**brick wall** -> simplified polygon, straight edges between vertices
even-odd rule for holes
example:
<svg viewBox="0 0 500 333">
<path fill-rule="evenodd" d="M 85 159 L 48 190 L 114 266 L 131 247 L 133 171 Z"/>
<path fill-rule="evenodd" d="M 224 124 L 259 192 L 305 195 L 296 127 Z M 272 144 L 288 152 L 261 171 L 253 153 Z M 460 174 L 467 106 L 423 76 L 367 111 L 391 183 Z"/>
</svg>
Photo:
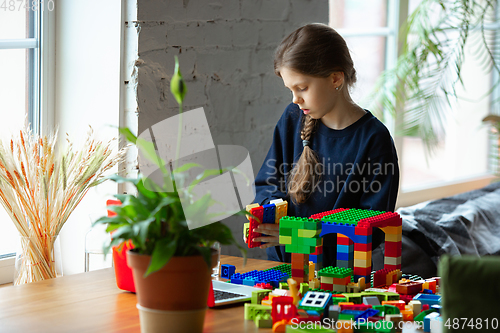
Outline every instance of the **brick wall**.
<svg viewBox="0 0 500 333">
<path fill-rule="evenodd" d="M 286 105 L 291 101 L 291 94 L 283 85 L 282 80 L 273 74 L 273 52 L 280 41 L 288 34 L 303 24 L 314 22 L 328 23 L 328 0 L 165 0 L 138 0 L 137 5 L 139 25 L 137 95 L 139 133 L 158 122 L 178 113 L 177 104 L 170 93 L 169 82 L 174 69 L 174 55 L 179 56 L 181 72 L 186 81 L 188 89 L 183 110 L 190 110 L 203 106 L 216 145 L 226 144 L 241 145 L 250 151 L 255 175 L 260 168 L 271 142 L 273 130 Z M 232 217 L 223 221 L 231 227 L 237 239 L 241 239 L 243 217 Z M 258 249 L 249 251 L 249 257 L 265 257 L 265 251 Z M 235 248 L 224 248 L 222 253 L 238 255 L 239 251 Z"/>
</svg>

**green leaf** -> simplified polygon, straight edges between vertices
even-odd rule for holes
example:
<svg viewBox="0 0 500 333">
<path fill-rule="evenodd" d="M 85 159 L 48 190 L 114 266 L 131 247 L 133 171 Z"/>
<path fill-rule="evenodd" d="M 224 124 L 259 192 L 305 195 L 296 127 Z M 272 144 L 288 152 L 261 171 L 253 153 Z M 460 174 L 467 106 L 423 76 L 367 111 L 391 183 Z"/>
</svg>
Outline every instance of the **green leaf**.
<svg viewBox="0 0 500 333">
<path fill-rule="evenodd" d="M 171 92 L 178 103 L 180 105 L 182 104 L 185 96 L 187 92 L 187 87 L 184 81 L 180 72 L 179 65 L 178 57 L 176 55 L 175 57 L 175 65 L 174 74 L 171 80 L 170 84 L 170 88 Z"/>
<path fill-rule="evenodd" d="M 162 239 L 156 243 L 153 251 L 150 264 L 144 276 L 145 277 L 159 270 L 168 263 L 168 262 L 174 254 L 176 250 L 177 246 L 177 239 L 170 240 L 168 239 Z"/>
<path fill-rule="evenodd" d="M 210 247 L 199 247 L 199 249 L 198 249 L 202 256 L 204 260 L 207 265 L 207 269 L 210 269 L 211 267 L 212 252 Z"/>
<path fill-rule="evenodd" d="M 107 176 L 108 179 L 112 180 L 117 183 L 131 183 L 135 185 L 139 182 L 139 179 L 135 178 L 126 178 L 122 177 L 117 174 L 112 174 L 114 175 Z"/>
<path fill-rule="evenodd" d="M 112 247 L 121 244 L 123 241 L 123 239 L 115 238 L 111 239 L 110 241 L 110 239 L 106 240 L 104 244 L 103 245 L 103 249 L 104 259 L 106 259 L 106 256 Z"/>
<path fill-rule="evenodd" d="M 134 144 L 136 144 L 137 138 L 130 130 L 129 128 L 124 127 L 120 127 L 119 130 L 120 133 L 125 136 L 128 141 Z"/>
<path fill-rule="evenodd" d="M 143 249 L 146 248 L 146 243 L 148 240 L 148 231 L 150 224 L 156 220 L 154 217 L 153 218 L 149 218 L 143 221 L 133 224 L 132 228 L 133 232 L 133 237 L 131 237 L 134 241 L 134 243 L 137 243 L 139 248 Z"/>
</svg>

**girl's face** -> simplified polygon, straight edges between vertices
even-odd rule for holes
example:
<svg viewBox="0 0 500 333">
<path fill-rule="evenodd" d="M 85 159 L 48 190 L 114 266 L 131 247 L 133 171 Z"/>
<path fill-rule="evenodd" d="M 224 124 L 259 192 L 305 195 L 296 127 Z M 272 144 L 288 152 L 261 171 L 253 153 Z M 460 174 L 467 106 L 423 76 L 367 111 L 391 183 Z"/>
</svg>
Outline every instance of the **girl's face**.
<svg viewBox="0 0 500 333">
<path fill-rule="evenodd" d="M 321 78 L 302 74 L 285 67 L 279 70 L 285 86 L 292 91 L 292 102 L 298 105 L 306 115 L 308 114 L 315 119 L 319 119 L 333 111 L 338 100 L 340 90 L 335 89 L 341 85 L 343 77 L 343 73 L 337 72 L 333 73 L 329 78 Z"/>
</svg>

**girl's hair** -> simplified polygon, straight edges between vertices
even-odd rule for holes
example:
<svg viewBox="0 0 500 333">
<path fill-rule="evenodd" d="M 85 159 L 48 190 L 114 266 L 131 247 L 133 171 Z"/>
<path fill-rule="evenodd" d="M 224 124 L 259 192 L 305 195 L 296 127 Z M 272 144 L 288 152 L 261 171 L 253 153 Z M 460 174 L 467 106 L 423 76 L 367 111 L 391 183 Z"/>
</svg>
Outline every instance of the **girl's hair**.
<svg viewBox="0 0 500 333">
<path fill-rule="evenodd" d="M 274 72 L 281 77 L 280 68 L 287 68 L 305 75 L 324 78 L 328 77 L 334 72 L 344 72 L 344 81 L 339 89 L 346 98 L 350 99 L 348 89 L 342 89 L 344 85 L 351 87 L 356 81 L 356 72 L 345 40 L 332 28 L 323 24 L 308 24 L 298 29 L 285 38 L 275 51 L 274 62 Z M 294 203 L 304 203 L 317 186 L 322 173 L 322 166 L 319 161 L 317 154 L 311 149 L 309 145 L 305 145 L 303 152 L 291 172 L 288 183 L 288 194 Z M 311 137 L 318 121 L 307 115 L 304 119 L 301 131 L 301 139 L 311 142 Z"/>
</svg>

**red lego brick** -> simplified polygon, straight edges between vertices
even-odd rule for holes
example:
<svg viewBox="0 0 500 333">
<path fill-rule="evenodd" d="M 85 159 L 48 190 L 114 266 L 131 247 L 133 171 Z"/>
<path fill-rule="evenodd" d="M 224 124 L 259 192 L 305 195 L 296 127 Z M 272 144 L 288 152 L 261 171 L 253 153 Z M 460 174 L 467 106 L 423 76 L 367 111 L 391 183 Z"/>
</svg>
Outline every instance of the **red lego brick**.
<svg viewBox="0 0 500 333">
<path fill-rule="evenodd" d="M 292 276 L 295 280 L 296 276 L 298 278 L 302 277 L 303 278 L 307 275 L 304 270 L 296 269 L 292 269 Z"/>
<path fill-rule="evenodd" d="M 354 251 L 367 252 L 372 250 L 372 243 L 363 244 L 361 243 L 354 243 Z"/>
<path fill-rule="evenodd" d="M 395 265 L 384 264 L 384 269 L 389 269 L 387 270 L 393 271 L 391 270 L 401 269 L 401 264 Z"/>
<path fill-rule="evenodd" d="M 337 245 L 352 245 L 353 243 L 353 242 L 349 237 L 339 234 L 337 234 Z"/>
<path fill-rule="evenodd" d="M 253 218 L 250 218 L 249 235 L 247 241 L 248 247 L 251 248 L 257 247 L 261 245 L 261 242 L 254 242 L 253 239 L 261 236 L 261 233 L 255 232 L 254 229 L 258 227 L 260 224 L 258 221 Z"/>
<path fill-rule="evenodd" d="M 355 233 L 356 235 L 360 235 L 367 236 L 372 235 L 372 227 L 367 227 L 359 226 L 359 225 L 355 227 Z"/>
<path fill-rule="evenodd" d="M 333 291 L 333 284 L 322 283 L 320 284 L 321 288 L 321 289 L 331 291 Z"/>
<path fill-rule="evenodd" d="M 251 209 L 250 208 L 250 213 L 256 217 L 258 218 L 258 222 L 261 223 L 262 223 L 263 219 L 264 209 L 262 206 L 257 206 L 259 207 L 255 207 Z"/>
<path fill-rule="evenodd" d="M 346 208 L 339 208 L 337 209 L 328 211 L 311 215 L 309 218 L 316 219 L 320 219 L 325 216 L 331 215 L 342 211 L 349 210 Z"/>
<path fill-rule="evenodd" d="M 297 316 L 297 309 L 293 302 L 293 297 L 287 296 L 279 296 L 273 298 L 272 305 L 271 315 L 273 320 L 273 324 L 284 319 L 288 321 Z M 289 309 L 285 312 L 286 307 Z"/>
<path fill-rule="evenodd" d="M 363 225 L 368 224 L 373 227 L 399 226 L 402 225 L 402 220 L 399 214 L 398 213 L 390 212 L 385 212 L 385 213 L 375 216 L 363 219 L 358 222 L 358 225 L 362 224 Z"/>
<path fill-rule="evenodd" d="M 360 267 L 354 267 L 354 275 L 366 276 L 370 276 L 371 274 L 371 267 L 364 268 Z"/>
<path fill-rule="evenodd" d="M 312 253 L 312 255 L 316 255 L 323 254 L 323 246 L 317 246 L 315 247 L 315 251 L 316 252 Z"/>
<path fill-rule="evenodd" d="M 340 306 L 341 311 L 347 310 L 364 311 L 370 308 L 372 308 L 372 305 L 364 304 L 353 304 L 355 305 L 350 304 L 346 304 Z"/>
<path fill-rule="evenodd" d="M 386 268 L 385 268 L 375 272 L 373 276 L 373 287 L 381 287 L 386 286 L 386 277 L 389 272 L 393 270 Z"/>
<path fill-rule="evenodd" d="M 422 290 L 422 283 L 420 282 L 405 282 L 407 283 L 397 284 L 396 287 L 396 292 L 400 294 L 407 295 L 414 295 L 418 293 Z"/>
<path fill-rule="evenodd" d="M 385 249 L 384 256 L 391 257 L 400 257 L 402 252 L 402 243 L 401 241 L 397 242 L 390 242 L 386 241 L 385 244 Z"/>
</svg>

